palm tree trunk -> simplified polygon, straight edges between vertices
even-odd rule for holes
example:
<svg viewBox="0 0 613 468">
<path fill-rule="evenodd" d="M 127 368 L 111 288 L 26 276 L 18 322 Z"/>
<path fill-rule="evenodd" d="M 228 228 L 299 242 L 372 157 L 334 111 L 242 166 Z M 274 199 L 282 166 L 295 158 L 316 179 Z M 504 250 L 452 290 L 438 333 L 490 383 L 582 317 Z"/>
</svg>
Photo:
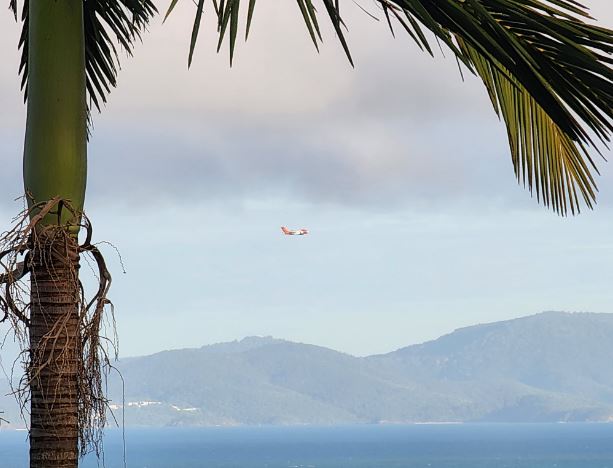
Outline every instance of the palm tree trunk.
<svg viewBox="0 0 613 468">
<path fill-rule="evenodd" d="M 75 468 L 78 464 L 78 377 L 80 369 L 81 349 L 79 338 L 79 323 L 78 308 L 79 298 L 78 283 L 75 276 L 78 269 L 78 246 L 73 238 L 56 229 L 49 232 L 40 232 L 37 244 L 32 250 L 31 273 L 30 341 L 32 353 L 29 373 L 31 400 L 30 468 Z"/>
<path fill-rule="evenodd" d="M 34 216 L 37 204 L 58 197 L 69 202 L 75 211 L 59 209 L 45 216 L 36 228 L 31 247 L 30 367 L 28 372 L 31 394 L 30 468 L 74 468 L 78 466 L 79 408 L 78 381 L 82 358 L 79 335 L 78 228 L 84 201 L 87 157 L 86 152 L 87 113 L 85 95 L 85 61 L 83 0 L 29 1 L 28 68 L 28 94 L 26 136 L 24 154 L 24 186 L 27 200 Z"/>
<path fill-rule="evenodd" d="M 60 197 L 71 202 L 73 208 L 80 212 L 83 208 L 86 182 L 87 162 L 87 110 L 85 94 L 86 84 L 83 0 L 61 0 L 45 1 L 29 0 L 27 116 L 24 156 L 24 186 L 30 205 Z M 46 224 L 58 224 L 56 216 L 47 216 Z M 61 224 L 69 223 L 71 216 L 67 209 Z"/>
</svg>

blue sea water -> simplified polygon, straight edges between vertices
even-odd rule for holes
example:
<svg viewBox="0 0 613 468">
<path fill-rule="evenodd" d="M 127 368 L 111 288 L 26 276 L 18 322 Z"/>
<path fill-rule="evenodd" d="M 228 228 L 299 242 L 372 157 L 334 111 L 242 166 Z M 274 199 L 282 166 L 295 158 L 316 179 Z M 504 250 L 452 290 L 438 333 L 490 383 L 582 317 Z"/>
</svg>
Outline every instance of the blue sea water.
<svg viewBox="0 0 613 468">
<path fill-rule="evenodd" d="M 128 468 L 411 468 L 613 468 L 613 424 L 463 424 L 459 425 L 415 425 L 393 426 L 376 425 L 329 427 L 176 428 L 127 430 L 125 434 L 126 464 Z M 0 431 L 0 468 L 22 468 L 27 466 L 27 441 L 25 432 Z M 109 468 L 124 468 L 122 432 L 118 430 L 107 431 L 105 465 Z M 80 466 L 90 468 L 100 466 L 94 457 L 87 456 Z"/>
</svg>

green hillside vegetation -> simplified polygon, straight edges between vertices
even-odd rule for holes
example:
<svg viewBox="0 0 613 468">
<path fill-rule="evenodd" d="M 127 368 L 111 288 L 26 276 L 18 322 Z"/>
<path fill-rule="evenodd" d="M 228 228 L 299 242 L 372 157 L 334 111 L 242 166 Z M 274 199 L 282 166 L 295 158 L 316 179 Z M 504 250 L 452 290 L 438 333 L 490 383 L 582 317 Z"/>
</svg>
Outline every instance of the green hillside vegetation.
<svg viewBox="0 0 613 468">
<path fill-rule="evenodd" d="M 607 421 L 613 418 L 613 345 L 609 338 L 613 333 L 613 314 L 547 312 L 529 317 L 459 329 L 436 340 L 403 348 L 388 354 L 359 358 L 325 348 L 264 337 L 250 337 L 239 341 L 189 349 L 166 351 L 149 356 L 124 359 L 118 364 L 125 381 L 125 407 L 123 403 L 120 379 L 111 377 L 110 392 L 116 415 L 120 416 L 123 405 L 128 425 L 211 425 L 316 424 L 443 422 L 493 421 L 508 422 L 571 421 Z"/>
</svg>

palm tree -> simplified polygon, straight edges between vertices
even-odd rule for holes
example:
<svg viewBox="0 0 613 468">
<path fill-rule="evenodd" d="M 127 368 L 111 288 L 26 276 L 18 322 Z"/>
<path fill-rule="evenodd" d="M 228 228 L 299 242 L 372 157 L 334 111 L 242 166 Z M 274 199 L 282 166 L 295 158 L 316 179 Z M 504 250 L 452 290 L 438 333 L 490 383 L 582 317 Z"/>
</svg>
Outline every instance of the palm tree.
<svg viewBox="0 0 613 468">
<path fill-rule="evenodd" d="M 24 191 L 29 207 L 20 225 L 5 236 L 7 248 L 0 255 L 6 273 L 0 276 L 5 286 L 0 303 L 5 318 L 27 334 L 29 355 L 25 385 L 29 387 L 31 402 L 30 467 L 77 467 L 78 455 L 95 446 L 106 413 L 100 378 L 101 359 L 99 329 L 110 279 L 101 255 L 91 244 L 91 226 L 83 214 L 86 180 L 86 153 L 89 112 L 93 106 L 99 110 L 116 81 L 118 60 L 115 43 L 128 51 L 157 10 L 150 0 L 32 0 L 22 5 L 21 68 L 27 99 L 27 119 L 24 158 Z M 582 204 L 592 208 L 595 201 L 597 168 L 588 150 L 599 151 L 594 142 L 608 143 L 612 129 L 613 75 L 612 71 L 613 31 L 590 24 L 587 9 L 573 0 L 375 0 L 391 29 L 396 22 L 422 50 L 432 55 L 432 38 L 446 45 L 463 65 L 482 79 L 496 112 L 506 123 L 512 158 L 518 180 L 537 194 L 537 198 L 560 214 L 578 213 Z M 219 32 L 218 51 L 227 36 L 231 62 L 239 29 L 240 11 L 246 11 L 246 37 L 251 25 L 256 0 L 212 0 Z M 100 288 L 91 302 L 84 299 L 78 276 L 79 256 L 89 252 L 100 266 Z M 320 14 L 312 0 L 297 0 L 297 7 L 316 48 L 321 43 Z M 338 0 L 321 0 L 321 9 L 329 19 L 348 58 L 353 65 Z M 198 0 L 188 59 L 191 64 L 204 10 L 204 0 Z M 21 303 L 14 297 L 25 274 L 30 274 L 29 296 Z M 10 7 L 17 18 L 17 0 L 11 0 Z M 85 229 L 85 239 L 79 246 L 77 234 Z M 178 0 L 172 0 L 166 15 L 172 11 Z"/>
<path fill-rule="evenodd" d="M 150 0 L 68 0 L 34 1 L 24 3 L 22 12 L 23 30 L 20 41 L 22 56 L 21 69 L 27 102 L 27 118 L 23 168 L 25 197 L 29 206 L 21 225 L 5 234 L 5 249 L 0 256 L 8 259 L 3 280 L 6 286 L 0 305 L 19 333 L 24 336 L 28 352 L 25 379 L 21 389 L 29 391 L 30 409 L 30 467 L 77 467 L 78 455 L 99 441 L 100 429 L 105 423 L 105 402 L 100 379 L 100 366 L 105 357 L 99 334 L 110 279 L 102 257 L 90 241 L 91 235 L 89 224 L 82 213 L 86 186 L 88 102 L 99 109 L 115 80 L 117 71 L 117 54 L 113 39 L 129 52 L 132 44 L 156 10 Z M 92 301 L 85 301 L 79 279 L 79 256 L 87 252 L 91 253 L 99 266 L 100 287 Z M 30 278 L 29 299 L 19 301 L 19 281 L 28 272 Z M 85 241 L 79 246 L 78 235 L 82 227 L 87 231 Z M 18 4 L 13 0 L 10 5 L 16 17 Z M 26 254 L 22 262 L 15 261 L 20 254 Z"/>
</svg>

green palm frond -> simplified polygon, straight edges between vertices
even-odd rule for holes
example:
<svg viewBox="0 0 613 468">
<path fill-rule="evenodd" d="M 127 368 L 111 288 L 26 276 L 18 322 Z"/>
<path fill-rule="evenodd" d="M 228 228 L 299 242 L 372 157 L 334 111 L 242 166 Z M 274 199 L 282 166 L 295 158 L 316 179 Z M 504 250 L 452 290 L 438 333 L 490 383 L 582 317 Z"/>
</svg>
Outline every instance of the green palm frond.
<svg viewBox="0 0 613 468">
<path fill-rule="evenodd" d="M 594 146 L 594 138 L 606 146 L 612 133 L 613 81 L 612 69 L 613 31 L 587 22 L 591 19 L 586 8 L 574 0 L 374 0 L 381 6 L 391 28 L 391 18 L 398 22 L 421 49 L 433 54 L 426 30 L 448 46 L 459 60 L 483 79 L 496 110 L 506 122 L 515 169 L 521 180 L 536 191 L 537 197 L 561 214 L 579 211 L 579 197 L 591 208 L 596 190 L 593 176 L 597 171 L 586 149 Z M 240 0 L 213 0 L 218 19 L 219 47 L 227 33 L 230 37 L 230 55 L 232 59 L 236 42 Z M 340 14 L 339 0 L 320 0 L 326 13 L 349 60 L 353 64 L 345 33 L 346 26 Z M 313 0 L 297 0 L 299 10 L 311 38 L 317 48 L 321 38 L 317 10 Z M 199 0 L 190 49 L 190 64 L 192 59 L 205 2 Z M 251 24 L 254 2 L 250 0 L 247 24 Z M 178 0 L 172 0 L 170 12 Z"/>
<path fill-rule="evenodd" d="M 505 121 L 511 150 L 512 160 L 517 178 L 523 185 L 536 192 L 537 198 L 563 215 L 569 212 L 573 214 L 580 212 L 580 198 L 590 209 L 595 201 L 596 187 L 592 172 L 598 171 L 584 144 L 580 142 L 575 142 L 566 134 L 559 127 L 512 74 L 501 66 L 495 66 L 474 49 L 458 39 L 459 46 L 473 64 L 478 75 L 482 78 L 496 112 Z"/>
<path fill-rule="evenodd" d="M 119 64 L 119 57 L 116 44 L 128 54 L 131 54 L 133 43 L 140 38 L 149 21 L 158 12 L 151 0 L 83 0 L 85 30 L 88 112 L 94 106 L 100 110 L 112 88 L 116 86 L 116 81 Z M 28 60 L 28 1 L 26 0 L 23 6 L 21 17 L 23 24 L 19 45 L 22 52 L 20 67 L 24 97 L 27 98 Z M 11 0 L 10 7 L 17 19 L 17 0 Z"/>
</svg>

